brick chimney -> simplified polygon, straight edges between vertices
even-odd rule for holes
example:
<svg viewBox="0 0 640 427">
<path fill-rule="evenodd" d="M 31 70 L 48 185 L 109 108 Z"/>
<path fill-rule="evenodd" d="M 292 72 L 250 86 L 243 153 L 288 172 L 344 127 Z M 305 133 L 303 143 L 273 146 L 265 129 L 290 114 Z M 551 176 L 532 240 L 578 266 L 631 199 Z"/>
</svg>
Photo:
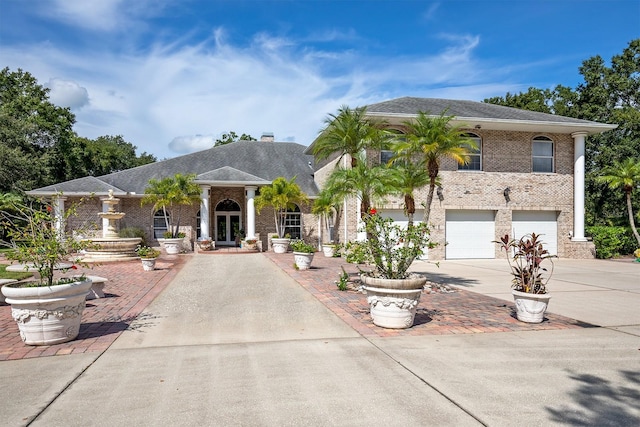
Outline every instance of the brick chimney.
<svg viewBox="0 0 640 427">
<path fill-rule="evenodd" d="M 260 139 L 261 142 L 274 142 L 274 134 L 271 132 L 263 132 Z"/>
</svg>

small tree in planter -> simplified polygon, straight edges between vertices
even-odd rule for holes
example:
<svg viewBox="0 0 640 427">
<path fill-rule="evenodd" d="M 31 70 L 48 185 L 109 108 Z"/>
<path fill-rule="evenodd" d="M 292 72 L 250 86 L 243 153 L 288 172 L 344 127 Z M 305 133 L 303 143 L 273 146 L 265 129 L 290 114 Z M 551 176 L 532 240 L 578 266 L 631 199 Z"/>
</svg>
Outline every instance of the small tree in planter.
<svg viewBox="0 0 640 427">
<path fill-rule="evenodd" d="M 180 251 L 181 241 L 184 236 L 179 230 L 183 206 L 189 206 L 195 203 L 199 202 L 201 193 L 200 187 L 193 182 L 195 178 L 195 174 L 183 175 L 178 173 L 172 177 L 166 177 L 160 180 L 155 179 L 151 179 L 145 191 L 145 195 L 140 204 L 153 204 L 154 211 L 162 209 L 167 229 L 165 236 L 165 250 L 169 253 L 177 253 Z M 167 242 L 166 239 L 181 239 L 171 242 Z M 171 250 L 167 244 L 171 244 Z"/>
<path fill-rule="evenodd" d="M 345 246 L 347 260 L 352 259 L 372 265 L 374 269 L 367 271 L 361 270 L 361 276 L 370 306 L 372 319 L 375 325 L 387 328 L 407 328 L 412 326 L 420 297 L 427 278 L 407 271 L 415 259 L 424 253 L 426 249 L 434 246 L 429 237 L 430 229 L 424 222 L 405 228 L 395 224 L 391 218 L 381 218 L 373 207 L 365 216 L 364 227 L 368 237 L 366 241 L 350 242 Z"/>
<path fill-rule="evenodd" d="M 338 244 L 338 235 L 335 225 L 339 223 L 341 214 L 340 200 L 336 195 L 336 193 L 324 189 L 318 194 L 318 198 L 313 202 L 312 213 L 320 218 L 320 221 L 324 222 L 324 226 L 329 232 L 327 241 L 322 244 L 322 248 L 326 257 L 333 257 Z M 335 211 L 334 223 L 334 227 L 331 227 L 330 220 L 333 215 Z"/>
<path fill-rule="evenodd" d="M 516 308 L 516 313 L 518 320 L 529 323 L 542 323 L 550 298 L 546 286 L 553 273 L 553 265 L 552 258 L 557 257 L 551 254 L 544 247 L 539 235 L 532 233 L 526 235 L 519 239 L 511 239 L 506 235 L 496 242 L 506 253 L 508 263 L 513 277 L 512 282 L 512 293 L 514 297 Z M 541 263 L 548 259 L 551 264 L 551 269 L 545 279 L 543 273 L 548 271 Z"/>
<path fill-rule="evenodd" d="M 65 230 L 67 219 L 76 214 L 77 204 L 66 209 L 63 214 L 56 215 L 55 208 L 50 203 L 40 200 L 33 200 L 25 204 L 15 204 L 14 209 L 0 211 L 0 219 L 10 241 L 2 241 L 4 245 L 11 248 L 6 257 L 22 264 L 25 270 L 38 272 L 37 281 L 5 285 L 2 290 L 7 302 L 12 305 L 12 316 L 17 323 L 24 343 L 32 345 L 49 345 L 69 341 L 77 337 L 80 327 L 82 313 L 85 307 L 85 299 L 92 283 L 85 275 L 55 278 L 55 271 L 77 270 L 76 264 L 86 266 L 79 256 L 70 257 L 91 246 L 89 241 L 75 238 L 73 234 Z"/>
<path fill-rule="evenodd" d="M 283 177 L 278 177 L 268 186 L 262 187 L 259 194 L 254 200 L 256 211 L 259 213 L 265 206 L 271 206 L 274 211 L 274 216 L 277 238 L 272 238 L 272 244 L 274 248 L 274 252 L 283 253 L 287 250 L 290 240 L 285 238 L 285 222 L 288 209 L 294 209 L 297 204 L 306 203 L 308 199 L 306 195 L 295 182 L 296 177 L 292 177 L 290 181 Z"/>
</svg>

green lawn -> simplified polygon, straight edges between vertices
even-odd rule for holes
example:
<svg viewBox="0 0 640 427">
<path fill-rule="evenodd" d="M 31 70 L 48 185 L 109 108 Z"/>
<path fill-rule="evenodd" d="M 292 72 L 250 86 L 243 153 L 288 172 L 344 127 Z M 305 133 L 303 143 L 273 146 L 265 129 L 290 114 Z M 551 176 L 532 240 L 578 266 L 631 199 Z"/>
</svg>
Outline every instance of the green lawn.
<svg viewBox="0 0 640 427">
<path fill-rule="evenodd" d="M 33 276 L 33 274 L 32 273 L 24 272 L 7 272 L 6 269 L 7 265 L 0 264 L 0 279 L 11 279 L 20 280 Z"/>
</svg>

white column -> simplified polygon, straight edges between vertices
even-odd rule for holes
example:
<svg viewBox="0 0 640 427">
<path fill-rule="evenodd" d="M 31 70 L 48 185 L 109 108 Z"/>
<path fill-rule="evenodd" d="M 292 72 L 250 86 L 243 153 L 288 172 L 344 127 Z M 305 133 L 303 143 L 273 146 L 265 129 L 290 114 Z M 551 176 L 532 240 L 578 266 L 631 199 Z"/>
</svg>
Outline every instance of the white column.
<svg viewBox="0 0 640 427">
<path fill-rule="evenodd" d="M 102 221 L 102 237 L 106 237 L 107 231 L 109 224 L 109 219 L 103 216 Z M 102 204 L 102 212 L 105 213 L 109 210 L 109 206 L 103 199 Z"/>
<path fill-rule="evenodd" d="M 571 134 L 574 139 L 574 220 L 572 241 L 586 241 L 584 230 L 585 218 L 585 138 L 588 132 L 576 132 Z"/>
<path fill-rule="evenodd" d="M 246 235 L 246 239 L 255 239 L 255 207 L 254 203 L 255 195 L 257 188 L 258 187 L 252 186 L 245 187 L 246 193 L 246 208 L 247 214 Z"/>
<path fill-rule="evenodd" d="M 59 195 L 52 198 L 52 202 L 54 213 L 55 223 L 55 227 L 57 231 L 60 236 L 64 236 L 65 231 L 64 229 L 65 225 L 64 216 L 65 211 L 64 204 L 66 197 L 60 196 Z"/>
<path fill-rule="evenodd" d="M 210 186 L 206 185 L 202 185 L 201 188 L 200 218 L 200 235 L 201 239 L 210 239 L 209 230 L 210 232 L 210 215 L 209 211 L 210 201 Z"/>
</svg>

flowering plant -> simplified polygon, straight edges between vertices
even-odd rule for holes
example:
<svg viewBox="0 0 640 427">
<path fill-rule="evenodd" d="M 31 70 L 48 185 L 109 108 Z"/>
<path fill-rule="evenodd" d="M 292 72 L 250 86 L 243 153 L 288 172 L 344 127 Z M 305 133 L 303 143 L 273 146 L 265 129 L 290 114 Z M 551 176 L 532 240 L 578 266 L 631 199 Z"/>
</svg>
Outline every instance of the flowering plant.
<svg viewBox="0 0 640 427">
<path fill-rule="evenodd" d="M 27 203 L 17 202 L 13 203 L 10 209 L 0 211 L 0 222 L 7 232 L 9 240 L 0 242 L 11 249 L 5 254 L 8 259 L 24 264 L 26 270 L 36 270 L 40 275 L 36 286 L 50 286 L 63 283 L 68 283 L 73 280 L 65 277 L 54 283 L 54 274 L 55 270 L 69 271 L 78 269 L 76 265 L 87 266 L 78 255 L 68 260 L 71 255 L 77 254 L 91 245 L 89 241 L 76 239 L 72 234 L 65 231 L 66 223 L 69 217 L 76 215 L 78 204 L 73 205 L 57 216 L 51 203 L 41 200 L 31 200 Z M 64 263 L 69 261 L 74 265 L 62 269 Z"/>
<path fill-rule="evenodd" d="M 367 241 L 348 242 L 345 247 L 348 262 L 363 262 L 375 265 L 374 271 L 362 272 L 368 275 L 390 279 L 405 279 L 410 275 L 406 272 L 416 258 L 424 254 L 427 249 L 436 246 L 430 239 L 430 230 L 428 224 L 420 223 L 405 227 L 393 223 L 391 218 L 383 218 L 377 214 L 376 208 L 372 208 L 364 217 L 364 224 L 360 231 L 367 232 Z"/>
<path fill-rule="evenodd" d="M 544 247 L 539 235 L 532 233 L 526 235 L 519 239 L 510 239 L 507 234 L 498 241 L 494 241 L 507 253 L 507 260 L 513 276 L 512 283 L 512 288 L 521 292 L 536 294 L 543 294 L 547 293 L 546 286 L 553 273 L 553 263 L 550 259 L 557 256 L 551 255 Z M 542 262 L 549 258 L 552 268 L 547 278 L 544 278 L 542 273 L 548 270 L 541 266 Z M 511 257 L 509 252 L 513 252 Z"/>
<path fill-rule="evenodd" d="M 147 246 L 139 245 L 135 250 L 140 258 L 148 259 L 155 258 L 159 257 L 160 253 L 158 250 Z"/>
</svg>

